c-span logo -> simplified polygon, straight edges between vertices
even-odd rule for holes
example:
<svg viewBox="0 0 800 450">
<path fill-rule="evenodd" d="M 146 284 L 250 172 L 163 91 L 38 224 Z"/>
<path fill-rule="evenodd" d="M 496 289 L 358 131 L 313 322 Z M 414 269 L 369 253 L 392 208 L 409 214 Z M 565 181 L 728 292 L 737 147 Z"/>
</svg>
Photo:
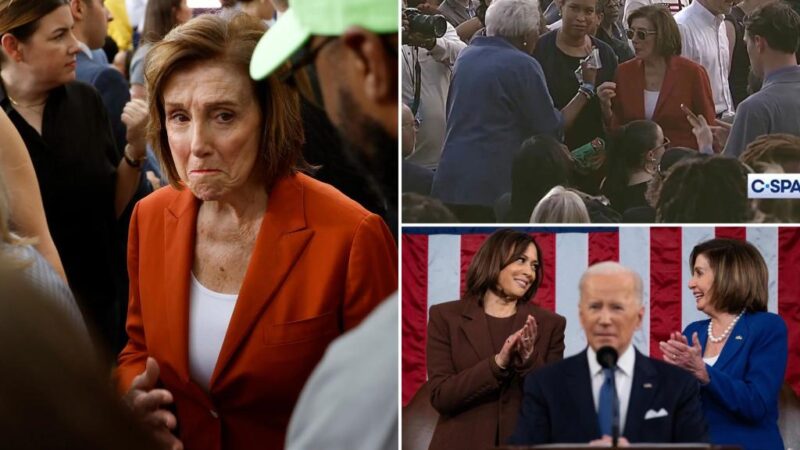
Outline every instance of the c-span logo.
<svg viewBox="0 0 800 450">
<path fill-rule="evenodd" d="M 748 174 L 748 198 L 794 199 L 800 198 L 800 174 Z"/>
</svg>

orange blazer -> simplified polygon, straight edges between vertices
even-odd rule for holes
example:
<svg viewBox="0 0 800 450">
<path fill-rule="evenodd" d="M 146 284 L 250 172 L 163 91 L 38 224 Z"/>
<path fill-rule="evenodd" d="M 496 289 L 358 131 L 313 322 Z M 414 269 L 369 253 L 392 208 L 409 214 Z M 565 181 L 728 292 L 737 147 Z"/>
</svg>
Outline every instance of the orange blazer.
<svg viewBox="0 0 800 450">
<path fill-rule="evenodd" d="M 683 103 L 696 114 L 703 115 L 709 124 L 713 124 L 716 115 L 709 78 L 704 68 L 692 61 L 680 56 L 671 56 L 667 62 L 667 68 L 661 88 L 652 120 L 660 125 L 665 136 L 671 141 L 671 145 L 697 149 L 698 145 L 690 124 L 680 107 Z M 645 119 L 644 102 L 645 78 L 643 61 L 636 58 L 619 65 L 614 80 L 617 85 L 616 96 L 612 102 L 613 116 L 611 129 L 615 130 L 631 121 Z"/>
<path fill-rule="evenodd" d="M 127 323 L 128 343 L 119 356 L 118 377 L 120 388 L 127 391 L 134 377 L 144 370 L 147 356 L 155 357 L 160 367 L 160 383 L 174 395 L 179 437 L 187 450 L 256 449 L 282 449 L 290 416 L 303 385 L 333 339 L 357 325 L 376 305 L 397 289 L 397 249 L 385 222 L 333 188 L 300 173 L 278 180 L 269 195 L 269 202 L 207 393 L 190 378 L 188 359 L 188 332 L 190 271 L 193 265 L 197 215 L 200 203 L 188 189 L 163 188 L 138 202 L 131 219 L 128 249 L 130 293 Z"/>
</svg>

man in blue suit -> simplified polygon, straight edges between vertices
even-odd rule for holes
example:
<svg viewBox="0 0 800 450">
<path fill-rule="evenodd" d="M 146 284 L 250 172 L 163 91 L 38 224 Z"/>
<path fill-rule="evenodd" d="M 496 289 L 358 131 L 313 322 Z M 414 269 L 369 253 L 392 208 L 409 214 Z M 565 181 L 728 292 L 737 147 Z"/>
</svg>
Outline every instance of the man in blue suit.
<svg viewBox="0 0 800 450">
<path fill-rule="evenodd" d="M 523 403 L 517 427 L 509 443 L 523 445 L 554 443 L 596 443 L 611 440 L 610 421 L 599 421 L 598 407 L 602 402 L 604 383 L 609 383 L 613 372 L 619 403 L 620 443 L 648 442 L 652 443 L 689 442 L 707 442 L 707 426 L 702 413 L 698 382 L 687 371 L 643 355 L 631 345 L 633 333 L 640 327 L 644 313 L 642 281 L 636 273 L 614 262 L 603 262 L 590 267 L 581 278 L 579 312 L 581 322 L 589 345 L 585 351 L 533 373 L 525 379 Z M 598 349 L 610 346 L 619 354 L 616 372 L 608 371 L 609 381 L 595 355 Z"/>
<path fill-rule="evenodd" d="M 130 99 L 128 84 L 123 75 L 105 62 L 97 60 L 93 54 L 93 50 L 102 48 L 107 34 L 108 22 L 113 19 L 102 0 L 70 0 L 70 7 L 75 24 L 73 31 L 81 49 L 77 56 L 76 76 L 78 80 L 94 86 L 100 94 L 108 113 L 120 158 L 127 143 L 126 136 L 126 128 L 121 119 L 124 107 Z"/>
</svg>

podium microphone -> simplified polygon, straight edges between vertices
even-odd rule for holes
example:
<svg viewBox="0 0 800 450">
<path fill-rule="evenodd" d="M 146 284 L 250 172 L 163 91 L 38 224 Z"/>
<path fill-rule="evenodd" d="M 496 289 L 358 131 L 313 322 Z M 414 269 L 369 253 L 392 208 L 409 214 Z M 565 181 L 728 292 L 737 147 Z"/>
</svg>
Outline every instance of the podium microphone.
<svg viewBox="0 0 800 450">
<path fill-rule="evenodd" d="M 616 389 L 615 376 L 611 376 L 612 408 L 612 420 L 611 424 L 612 434 L 612 448 L 618 448 L 620 416 L 619 418 L 619 402 Z M 605 369 L 611 369 L 613 374 L 616 369 L 618 358 L 618 354 L 616 350 L 609 346 L 599 348 L 596 354 L 597 362 Z"/>
</svg>

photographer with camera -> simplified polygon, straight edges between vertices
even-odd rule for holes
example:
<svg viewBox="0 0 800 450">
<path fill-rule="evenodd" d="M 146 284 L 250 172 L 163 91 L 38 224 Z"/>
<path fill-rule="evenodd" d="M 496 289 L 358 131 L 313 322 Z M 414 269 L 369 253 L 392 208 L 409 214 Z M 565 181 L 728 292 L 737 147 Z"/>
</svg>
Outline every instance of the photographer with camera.
<svg viewBox="0 0 800 450">
<path fill-rule="evenodd" d="M 541 17 L 537 0 L 493 0 L 486 13 L 487 36 L 475 38 L 470 46 L 463 51 L 456 62 L 447 103 L 447 130 L 440 163 L 434 178 L 432 196 L 441 200 L 463 222 L 494 222 L 493 206 L 497 198 L 511 190 L 512 158 L 526 138 L 539 134 L 547 134 L 561 140 L 563 129 L 569 129 L 592 95 L 587 86 L 576 86 L 572 100 L 560 111 L 553 106 L 541 65 L 530 55 L 537 44 Z M 593 84 L 598 71 L 584 64 L 580 72 L 586 84 Z"/>
<path fill-rule="evenodd" d="M 447 98 L 453 66 L 459 54 L 467 45 L 459 39 L 454 27 L 440 15 L 430 14 L 435 8 L 423 0 L 409 0 L 403 12 L 402 81 L 402 99 L 404 104 L 408 105 L 419 122 L 416 149 L 407 159 L 412 162 L 429 169 L 434 169 L 438 166 L 445 134 L 445 103 Z"/>
</svg>

